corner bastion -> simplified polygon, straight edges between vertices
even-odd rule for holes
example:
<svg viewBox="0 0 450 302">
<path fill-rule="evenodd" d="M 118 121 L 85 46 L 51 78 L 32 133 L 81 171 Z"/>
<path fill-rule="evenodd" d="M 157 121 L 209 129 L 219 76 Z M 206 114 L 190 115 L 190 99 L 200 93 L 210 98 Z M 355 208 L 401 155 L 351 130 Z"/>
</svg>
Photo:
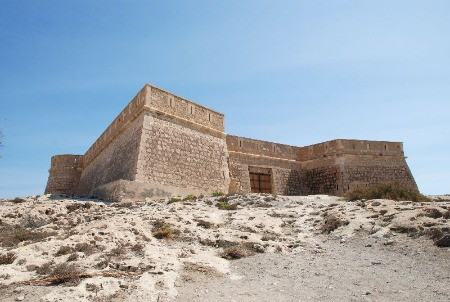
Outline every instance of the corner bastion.
<svg viewBox="0 0 450 302">
<path fill-rule="evenodd" d="M 287 195 L 324 194 L 341 195 L 354 188 L 382 183 L 399 183 L 417 191 L 417 186 L 406 162 L 401 142 L 393 142 L 339 139 L 304 147 L 298 147 L 229 135 L 224 132 L 224 115 L 147 83 L 106 129 L 84 155 L 57 155 L 52 158 L 48 181 L 45 193 L 52 194 L 85 195 L 102 195 L 114 199 L 111 195 L 137 191 L 143 196 L 168 196 L 180 194 L 205 194 L 217 191 L 228 193 L 260 192 Z"/>
</svg>

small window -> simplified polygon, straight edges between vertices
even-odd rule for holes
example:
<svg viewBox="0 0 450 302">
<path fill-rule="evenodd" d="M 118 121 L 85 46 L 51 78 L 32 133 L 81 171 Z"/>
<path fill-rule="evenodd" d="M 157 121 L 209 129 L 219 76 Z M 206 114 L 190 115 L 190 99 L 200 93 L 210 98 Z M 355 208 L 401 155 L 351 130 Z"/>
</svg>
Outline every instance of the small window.
<svg viewBox="0 0 450 302">
<path fill-rule="evenodd" d="M 242 148 L 242 142 L 243 141 L 239 140 L 239 147 Z"/>
<path fill-rule="evenodd" d="M 193 112 L 193 107 L 194 106 L 190 105 L 190 113 L 192 116 Z"/>
<path fill-rule="evenodd" d="M 208 120 L 211 121 L 211 113 L 208 113 Z"/>
<path fill-rule="evenodd" d="M 387 149 L 387 145 L 385 143 L 384 148 L 386 151 Z"/>
<path fill-rule="evenodd" d="M 171 108 L 172 107 L 173 109 L 174 105 L 172 96 L 169 100 L 169 104 Z"/>
</svg>

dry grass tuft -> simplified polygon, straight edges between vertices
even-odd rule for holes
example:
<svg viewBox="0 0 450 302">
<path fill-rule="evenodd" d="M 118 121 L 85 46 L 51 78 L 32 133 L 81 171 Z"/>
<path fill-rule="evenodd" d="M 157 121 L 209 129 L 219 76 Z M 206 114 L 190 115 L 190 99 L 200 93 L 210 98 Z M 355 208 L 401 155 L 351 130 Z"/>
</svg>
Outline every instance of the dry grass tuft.
<svg viewBox="0 0 450 302">
<path fill-rule="evenodd" d="M 435 219 L 439 218 L 443 216 L 443 213 L 437 209 L 435 208 L 425 208 L 424 210 L 423 208 L 424 215 L 430 218 L 434 218 Z"/>
<path fill-rule="evenodd" d="M 332 232 L 338 228 L 345 225 L 347 225 L 350 223 L 346 220 L 340 219 L 340 218 L 332 214 L 325 217 L 320 229 L 321 232 L 324 233 L 328 234 Z"/>
<path fill-rule="evenodd" d="M 186 201 L 193 201 L 197 200 L 197 196 L 190 194 L 186 196 L 181 200 Z"/>
<path fill-rule="evenodd" d="M 246 257 L 252 256 L 256 254 L 257 253 L 264 253 L 264 248 L 258 244 L 250 242 L 246 242 L 235 246 L 231 246 L 224 249 L 220 256 L 225 259 L 232 260 L 240 259 Z"/>
<path fill-rule="evenodd" d="M 11 264 L 14 262 L 17 257 L 15 253 L 9 252 L 5 254 L 0 254 L 0 265 L 4 265 Z"/>
<path fill-rule="evenodd" d="M 98 251 L 96 247 L 97 246 L 92 245 L 88 243 L 77 243 L 74 248 L 75 251 L 84 253 L 87 256 L 89 256 L 96 253 Z"/>
<path fill-rule="evenodd" d="M 114 248 L 110 251 L 108 255 L 112 257 L 116 257 L 119 258 L 124 256 L 127 252 L 127 250 L 125 246 L 121 244 L 120 244 Z"/>
<path fill-rule="evenodd" d="M 53 268 L 53 269 L 48 276 L 50 284 L 55 285 L 61 284 L 76 285 L 80 282 L 82 275 L 81 271 L 73 264 L 62 263 Z"/>
<path fill-rule="evenodd" d="M 17 204 L 27 202 L 27 200 L 24 200 L 26 199 L 16 197 L 16 198 L 9 200 L 7 200 L 7 202 L 11 202 Z"/>
<path fill-rule="evenodd" d="M 216 205 L 219 209 L 224 210 L 237 210 L 237 208 L 238 204 L 230 204 L 228 200 L 229 199 L 225 197 L 221 197 Z"/>
<path fill-rule="evenodd" d="M 0 245 L 7 247 L 12 247 L 17 246 L 20 242 L 29 241 L 34 242 L 38 242 L 48 237 L 56 234 L 55 232 L 37 231 L 30 230 L 18 225 L 4 225 L 0 227 Z"/>
<path fill-rule="evenodd" d="M 61 246 L 57 252 L 56 252 L 54 256 L 57 257 L 64 255 L 66 255 L 71 253 L 75 250 L 72 247 L 68 246 Z"/>
<path fill-rule="evenodd" d="M 400 201 L 428 202 L 432 200 L 417 191 L 405 187 L 399 184 L 380 184 L 362 188 L 357 188 L 353 190 L 346 193 L 345 196 L 349 201 L 352 201 L 366 199 L 366 200 L 373 199 L 386 199 Z"/>
<path fill-rule="evenodd" d="M 198 226 L 202 227 L 206 229 L 210 229 L 210 228 L 214 227 L 214 223 L 209 222 L 201 219 L 198 219 L 194 221 L 198 222 L 197 223 L 197 227 Z"/>
<path fill-rule="evenodd" d="M 154 224 L 154 227 L 152 231 L 152 235 L 156 238 L 159 239 L 173 239 L 177 237 L 180 233 L 180 231 L 172 228 L 174 227 L 169 224 L 163 223 L 159 221 Z"/>
</svg>

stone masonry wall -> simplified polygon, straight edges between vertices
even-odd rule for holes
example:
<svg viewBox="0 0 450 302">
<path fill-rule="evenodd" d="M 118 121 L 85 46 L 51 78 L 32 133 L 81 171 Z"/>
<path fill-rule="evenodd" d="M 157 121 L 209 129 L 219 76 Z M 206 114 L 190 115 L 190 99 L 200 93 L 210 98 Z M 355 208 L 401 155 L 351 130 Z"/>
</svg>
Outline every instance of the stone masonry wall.
<svg viewBox="0 0 450 302">
<path fill-rule="evenodd" d="M 365 156 L 345 155 L 345 163 L 343 166 L 343 186 L 344 192 L 362 186 L 369 186 L 382 183 L 395 183 L 414 190 L 418 190 L 417 186 L 404 157 L 392 156 Z"/>
<path fill-rule="evenodd" d="M 45 191 L 45 194 L 53 193 L 54 194 L 66 194 L 70 195 L 74 194 L 74 190 L 77 186 L 79 181 L 82 169 L 82 162 L 83 156 L 79 155 L 57 155 L 52 157 L 51 162 L 51 167 L 49 171 L 49 176 L 47 184 Z"/>
<path fill-rule="evenodd" d="M 229 175 L 227 163 L 227 147 L 223 137 L 218 137 L 178 124 L 176 119 L 169 121 L 148 112 L 145 117 L 143 128 L 142 143 L 140 148 L 137 175 L 136 180 L 146 182 L 155 183 L 187 189 L 192 189 L 192 193 L 221 191 L 228 192 Z"/>
<path fill-rule="evenodd" d="M 66 155 L 53 157 L 46 193 L 60 193 L 89 195 L 98 187 L 121 179 L 171 187 L 203 193 L 215 191 L 244 193 L 251 192 L 249 170 L 261 168 L 270 169 L 273 193 L 290 195 L 313 194 L 332 194 L 341 195 L 355 187 L 394 182 L 417 190 L 417 186 L 405 160 L 402 143 L 394 142 L 340 139 L 304 147 L 298 147 L 228 135 L 224 134 L 224 118 L 222 114 L 153 86 L 146 84 L 87 151 L 84 156 Z"/>
<path fill-rule="evenodd" d="M 126 180 L 134 180 L 136 173 L 139 146 L 141 139 L 142 127 L 144 118 L 144 114 L 142 114 L 129 124 L 125 130 L 115 137 L 115 139 L 106 147 L 83 169 L 77 191 L 81 195 L 90 195 L 96 187 L 121 179 Z"/>
<path fill-rule="evenodd" d="M 230 184 L 230 192 L 235 193 L 242 193 L 251 192 L 249 173 L 249 169 L 253 167 L 268 168 L 272 170 L 272 193 L 286 195 L 299 195 L 303 193 L 305 189 L 304 174 L 300 169 L 300 164 L 295 160 L 298 156 L 298 148 L 296 147 L 257 140 L 227 135 L 227 143 L 229 154 L 229 164 L 231 181 Z"/>
</svg>

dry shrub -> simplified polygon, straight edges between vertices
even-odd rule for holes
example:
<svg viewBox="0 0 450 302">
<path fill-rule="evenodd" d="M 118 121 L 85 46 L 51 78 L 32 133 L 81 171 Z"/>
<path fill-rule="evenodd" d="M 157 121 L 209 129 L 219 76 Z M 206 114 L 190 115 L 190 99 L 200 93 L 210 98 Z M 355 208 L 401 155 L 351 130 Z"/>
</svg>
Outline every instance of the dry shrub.
<svg viewBox="0 0 450 302">
<path fill-rule="evenodd" d="M 417 191 L 406 187 L 399 184 L 377 184 L 379 185 L 368 186 L 370 187 L 357 188 L 353 190 L 346 193 L 345 196 L 349 201 L 352 201 L 366 199 L 366 200 L 373 199 L 386 199 L 400 201 L 428 202 L 432 200 Z"/>
<path fill-rule="evenodd" d="M 131 251 L 138 255 L 143 255 L 144 253 L 144 245 L 139 243 L 134 244 L 131 248 Z"/>
<path fill-rule="evenodd" d="M 186 196 L 181 200 L 186 201 L 193 201 L 197 200 L 197 197 L 194 195 L 190 194 Z"/>
<path fill-rule="evenodd" d="M 75 251 L 84 253 L 87 256 L 89 256 L 97 252 L 97 247 L 88 243 L 77 243 L 74 248 Z"/>
<path fill-rule="evenodd" d="M 42 275 L 48 275 L 52 272 L 52 268 L 54 263 L 52 262 L 48 262 L 41 265 L 41 266 L 30 266 L 30 270 L 32 270 L 32 267 L 33 267 L 37 274 Z"/>
<path fill-rule="evenodd" d="M 56 257 L 63 256 L 61 255 L 66 255 L 73 252 L 75 250 L 71 247 L 69 246 L 61 246 L 57 252 L 55 254 Z"/>
<path fill-rule="evenodd" d="M 13 226 L 11 225 L 5 225 L 0 227 L 0 244 L 5 247 L 12 247 L 16 246 L 21 242 L 27 241 L 38 242 L 48 237 L 56 234 L 55 232 L 37 231 L 30 230 L 18 225 Z"/>
<path fill-rule="evenodd" d="M 17 204 L 26 202 L 28 200 L 26 200 L 22 198 L 16 197 L 16 198 L 9 200 L 7 200 L 7 202 L 11 202 Z"/>
<path fill-rule="evenodd" d="M 5 254 L 0 254 L 0 265 L 4 265 L 11 264 L 14 262 L 17 257 L 15 253 L 9 252 Z"/>
<path fill-rule="evenodd" d="M 345 225 L 347 225 L 350 223 L 346 220 L 340 219 L 340 218 L 332 214 L 325 217 L 323 222 L 320 228 L 321 232 L 324 233 L 328 234 L 332 232 L 338 228 Z"/>
<path fill-rule="evenodd" d="M 215 224 L 201 219 L 197 219 L 196 222 L 197 222 L 197 226 L 204 227 L 202 228 L 208 229 L 212 228 L 214 225 Z"/>
<path fill-rule="evenodd" d="M 27 228 L 35 229 L 43 226 L 48 224 L 49 223 L 46 219 L 36 216 L 26 215 L 28 216 L 23 217 L 20 223 L 21 226 Z"/>
<path fill-rule="evenodd" d="M 181 197 L 173 197 L 169 199 L 168 204 L 176 203 L 182 201 Z"/>
<path fill-rule="evenodd" d="M 129 208 L 127 209 L 133 208 L 134 204 L 131 202 L 117 202 L 119 203 L 115 203 L 113 206 L 117 208 Z"/>
<path fill-rule="evenodd" d="M 273 234 L 264 234 L 261 239 L 263 241 L 277 241 L 278 237 L 277 235 Z"/>
<path fill-rule="evenodd" d="M 70 213 L 77 210 L 82 209 L 90 209 L 92 205 L 88 203 L 73 202 L 73 203 L 66 206 L 68 213 Z"/>
<path fill-rule="evenodd" d="M 72 262 L 78 260 L 78 256 L 79 257 L 77 253 L 73 253 L 68 257 L 67 261 L 70 262 Z"/>
<path fill-rule="evenodd" d="M 108 255 L 114 257 L 123 257 L 127 252 L 126 247 L 123 245 L 121 244 L 111 250 Z"/>
<path fill-rule="evenodd" d="M 155 238 L 160 239 L 173 239 L 179 235 L 181 231 L 173 229 L 173 227 L 169 224 L 161 224 L 163 225 L 158 225 L 154 226 L 153 231 L 152 229 L 152 234 Z"/>
<path fill-rule="evenodd" d="M 438 209 L 434 208 L 425 208 L 424 210 L 423 208 L 424 215 L 428 217 L 436 219 L 441 217 L 444 215 Z"/>
<path fill-rule="evenodd" d="M 257 253 L 262 253 L 264 252 L 264 248 L 258 244 L 256 243 L 246 242 L 238 245 L 225 248 L 224 249 L 222 253 L 220 255 L 221 257 L 230 260 L 234 260 L 238 259 L 255 255 Z"/>
<path fill-rule="evenodd" d="M 450 219 L 450 210 L 447 210 L 447 211 L 443 213 L 443 218 L 446 219 Z"/>
<path fill-rule="evenodd" d="M 48 276 L 50 280 L 49 280 L 52 285 L 65 284 L 72 285 L 76 285 L 80 282 L 82 274 L 82 272 L 73 264 L 62 263 L 53 268 L 53 269 Z"/>
<path fill-rule="evenodd" d="M 237 210 L 237 208 L 238 204 L 230 204 L 227 198 L 225 197 L 223 197 L 219 199 L 217 204 L 216 205 L 219 209 L 224 210 Z"/>
</svg>

